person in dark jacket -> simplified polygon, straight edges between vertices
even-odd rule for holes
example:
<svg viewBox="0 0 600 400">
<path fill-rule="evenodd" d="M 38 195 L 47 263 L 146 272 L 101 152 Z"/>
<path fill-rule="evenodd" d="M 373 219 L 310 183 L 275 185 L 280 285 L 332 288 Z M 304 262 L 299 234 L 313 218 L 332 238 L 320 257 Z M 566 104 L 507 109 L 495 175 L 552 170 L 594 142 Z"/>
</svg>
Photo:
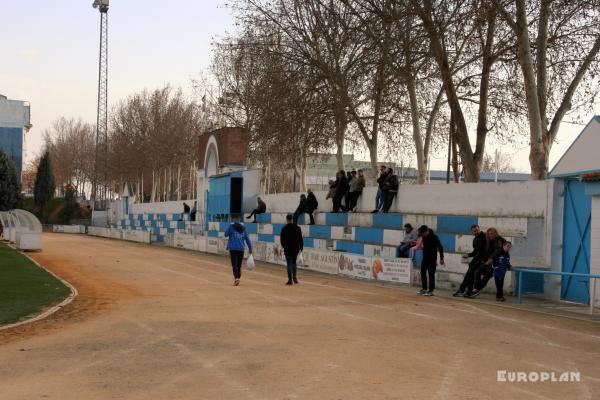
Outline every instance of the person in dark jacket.
<svg viewBox="0 0 600 400">
<path fill-rule="evenodd" d="M 252 254 L 252 245 L 245 227 L 239 222 L 239 216 L 237 215 L 232 216 L 233 222 L 228 228 L 225 233 L 225 237 L 229 238 L 227 245 L 227 249 L 230 253 L 232 267 L 234 278 L 234 286 L 238 286 L 241 278 L 241 270 L 245 247 L 244 248 L 244 243 L 248 246 L 249 254 Z"/>
<path fill-rule="evenodd" d="M 422 251 L 421 272 L 422 290 L 416 293 L 426 296 L 432 296 L 435 289 L 435 275 L 437 264 L 437 253 L 439 250 L 440 256 L 440 264 L 444 266 L 444 257 L 443 248 L 437 235 L 429 228 L 425 225 L 422 225 L 418 230 L 418 232 L 422 238 Z"/>
<path fill-rule="evenodd" d="M 256 215 L 261 214 L 266 212 L 267 207 L 265 202 L 259 197 L 257 197 L 257 208 L 252 211 L 251 214 L 246 217 L 246 219 L 250 219 L 254 216 L 253 224 L 254 223 L 256 223 Z"/>
<path fill-rule="evenodd" d="M 504 279 L 506 272 L 512 268 L 510 261 L 510 255 L 509 253 L 512 246 L 512 242 L 506 241 L 503 246 L 503 250 L 498 255 L 492 262 L 492 271 L 494 278 L 497 291 L 496 294 L 496 301 L 503 302 L 505 301 L 503 294 Z"/>
<path fill-rule="evenodd" d="M 388 213 L 391 207 L 393 200 L 397 193 L 399 185 L 399 182 L 397 177 L 394 173 L 393 169 L 389 168 L 388 171 L 388 175 L 384 182 L 384 186 L 382 191 L 384 200 L 382 211 L 384 213 Z"/>
<path fill-rule="evenodd" d="M 183 221 L 185 218 L 186 213 L 188 216 L 190 213 L 190 209 L 189 205 L 187 205 L 184 201 L 183 206 L 183 213 L 181 214 L 180 221 L 181 219 Z"/>
<path fill-rule="evenodd" d="M 297 224 L 299 217 L 306 212 L 307 208 L 307 199 L 306 195 L 302 194 L 301 193 L 299 205 L 293 215 L 293 224 Z"/>
<path fill-rule="evenodd" d="M 498 231 L 494 228 L 488 228 L 486 232 L 486 247 L 483 262 L 479 268 L 475 271 L 474 280 L 474 291 L 466 298 L 474 298 L 478 296 L 480 292 L 487 284 L 493 275 L 493 271 L 492 266 L 494 258 L 495 259 L 502 253 L 504 244 L 507 241 L 499 235 Z"/>
<path fill-rule="evenodd" d="M 286 259 L 288 279 L 286 285 L 298 284 L 297 273 L 297 266 L 296 264 L 298 255 L 303 249 L 303 240 L 301 228 L 293 222 L 293 216 L 288 214 L 286 218 L 287 224 L 282 229 L 280 235 L 280 243 L 283 248 Z"/>
<path fill-rule="evenodd" d="M 308 189 L 307 193 L 306 208 L 306 213 L 309 214 L 310 220 L 310 224 L 308 225 L 314 225 L 315 223 L 314 217 L 313 215 L 314 211 L 318 209 L 318 202 L 315 195 L 314 194 L 311 189 Z"/>
<path fill-rule="evenodd" d="M 463 255 L 463 259 L 467 259 L 473 257 L 469 264 L 463 280 L 458 290 L 453 295 L 454 297 L 465 296 L 470 296 L 473 292 L 476 270 L 482 265 L 486 247 L 486 234 L 481 231 L 479 226 L 475 224 L 471 226 L 471 231 L 474 237 L 472 242 L 473 250 L 472 252 Z"/>
<path fill-rule="evenodd" d="M 352 211 L 355 212 L 357 207 L 358 200 L 361 195 L 363 190 L 366 185 L 366 183 L 362 169 L 357 171 L 359 172 L 352 171 L 353 178 L 350 183 L 350 203 L 348 207 L 348 211 Z"/>
<path fill-rule="evenodd" d="M 346 192 L 344 196 L 344 205 L 343 209 L 346 211 L 350 211 L 351 199 L 350 188 L 353 180 L 356 174 L 355 170 L 354 172 L 354 176 L 353 176 L 351 171 L 347 171 L 346 175 L 348 186 Z"/>
<path fill-rule="evenodd" d="M 337 175 L 334 198 L 333 199 L 333 212 L 336 213 L 340 211 L 340 209 L 344 212 L 344 208 L 342 205 L 342 201 L 349 189 L 349 184 L 344 170 L 340 170 Z"/>
<path fill-rule="evenodd" d="M 379 176 L 377 180 L 378 188 L 375 201 L 376 201 L 376 206 L 372 213 L 377 213 L 383 206 L 383 194 L 382 190 L 383 188 L 384 182 L 387 176 L 387 169 L 385 165 L 381 165 L 380 168 L 380 172 Z"/>
<path fill-rule="evenodd" d="M 196 221 L 197 209 L 197 201 L 194 201 L 194 204 L 191 210 L 190 215 L 190 220 L 192 221 Z"/>
</svg>

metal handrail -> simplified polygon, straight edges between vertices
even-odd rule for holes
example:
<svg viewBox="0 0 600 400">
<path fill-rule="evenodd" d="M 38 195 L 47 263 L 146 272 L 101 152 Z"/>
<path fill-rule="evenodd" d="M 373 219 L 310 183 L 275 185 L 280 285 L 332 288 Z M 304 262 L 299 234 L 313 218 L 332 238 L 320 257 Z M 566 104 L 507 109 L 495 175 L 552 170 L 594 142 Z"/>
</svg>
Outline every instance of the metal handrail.
<svg viewBox="0 0 600 400">
<path fill-rule="evenodd" d="M 587 274 L 581 273 L 563 272 L 543 270 L 520 268 L 514 268 L 511 270 L 517 274 L 518 288 L 518 304 L 522 304 L 522 290 L 523 292 L 522 278 L 524 273 L 531 273 L 547 275 L 564 276 L 570 276 L 587 278 L 592 281 L 591 287 L 590 300 L 590 315 L 593 315 L 594 302 L 595 298 L 596 284 L 596 279 L 600 279 L 600 274 Z"/>
</svg>

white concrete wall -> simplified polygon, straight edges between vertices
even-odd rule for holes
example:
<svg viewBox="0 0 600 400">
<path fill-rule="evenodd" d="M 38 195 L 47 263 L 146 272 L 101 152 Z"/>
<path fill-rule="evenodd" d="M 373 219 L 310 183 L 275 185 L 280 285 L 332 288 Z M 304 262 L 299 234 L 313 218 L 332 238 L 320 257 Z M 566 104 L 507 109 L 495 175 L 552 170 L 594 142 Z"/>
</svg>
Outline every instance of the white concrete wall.
<svg viewBox="0 0 600 400">
<path fill-rule="evenodd" d="M 549 206 L 548 197 L 552 192 L 553 180 L 546 181 L 511 182 L 501 183 L 475 183 L 440 185 L 401 185 L 396 199 L 390 211 L 406 214 L 452 215 L 475 215 L 485 217 L 545 217 Z M 283 193 L 263 196 L 267 204 L 268 212 L 277 212 L 281 213 L 294 212 L 299 202 L 300 193 Z M 373 210 L 377 188 L 369 187 L 364 190 L 359 202 L 359 211 L 366 212 Z M 331 211 L 332 207 L 331 199 L 325 201 L 326 191 L 314 192 L 319 202 L 319 211 Z"/>
<path fill-rule="evenodd" d="M 189 200 L 173 201 L 165 202 L 161 202 L 134 204 L 129 204 L 129 213 L 132 214 L 155 213 L 183 213 L 183 204 L 184 202 L 190 206 L 190 210 L 192 208 L 195 200 L 191 199 Z"/>
<path fill-rule="evenodd" d="M 260 178 L 261 170 L 256 169 L 244 171 L 243 176 L 243 201 L 242 210 L 246 213 L 250 212 L 257 207 L 256 199 L 260 191 Z"/>
</svg>

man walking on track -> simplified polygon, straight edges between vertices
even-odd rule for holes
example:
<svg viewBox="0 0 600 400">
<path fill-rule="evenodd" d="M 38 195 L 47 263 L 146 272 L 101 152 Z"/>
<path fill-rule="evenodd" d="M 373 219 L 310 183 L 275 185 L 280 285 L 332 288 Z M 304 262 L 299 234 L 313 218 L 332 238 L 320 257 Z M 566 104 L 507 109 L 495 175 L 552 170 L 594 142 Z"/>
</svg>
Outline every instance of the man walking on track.
<svg viewBox="0 0 600 400">
<path fill-rule="evenodd" d="M 245 227 L 239 221 L 240 217 L 237 215 L 232 215 L 233 223 L 228 228 L 225 233 L 225 237 L 229 238 L 227 245 L 227 249 L 230 253 L 232 267 L 234 278 L 234 286 L 238 286 L 241 278 L 241 270 L 245 249 L 244 242 L 246 243 L 250 254 L 252 254 L 252 245 Z"/>
<path fill-rule="evenodd" d="M 423 251 L 421 265 L 421 270 L 422 290 L 416 293 L 426 296 L 432 296 L 435 288 L 435 275 L 437 263 L 437 253 L 439 250 L 440 256 L 440 264 L 444 266 L 444 259 L 443 248 L 437 235 L 429 228 L 426 225 L 422 225 L 418 230 L 418 232 L 422 238 Z M 429 279 L 427 281 L 427 274 Z"/>
<path fill-rule="evenodd" d="M 287 224 L 282 228 L 280 236 L 280 241 L 283 248 L 286 259 L 288 279 L 286 285 L 298 284 L 297 273 L 297 259 L 298 255 L 303 249 L 303 241 L 302 232 L 299 226 L 293 222 L 293 216 L 288 214 L 286 218 Z"/>
</svg>

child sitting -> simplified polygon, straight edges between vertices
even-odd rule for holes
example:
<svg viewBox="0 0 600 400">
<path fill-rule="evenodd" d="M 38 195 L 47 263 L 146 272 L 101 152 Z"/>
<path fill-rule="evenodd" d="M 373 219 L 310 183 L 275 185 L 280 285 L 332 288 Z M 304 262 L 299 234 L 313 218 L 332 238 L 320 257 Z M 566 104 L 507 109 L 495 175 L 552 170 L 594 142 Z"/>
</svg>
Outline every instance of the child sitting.
<svg viewBox="0 0 600 400">
<path fill-rule="evenodd" d="M 502 250 L 499 254 L 493 261 L 492 267 L 492 271 L 496 286 L 497 290 L 496 297 L 496 301 L 503 302 L 505 301 L 503 294 L 504 276 L 505 278 L 506 271 L 511 269 L 512 267 L 510 263 L 510 255 L 509 253 L 512 246 L 512 242 L 506 241 L 503 245 Z"/>
</svg>

